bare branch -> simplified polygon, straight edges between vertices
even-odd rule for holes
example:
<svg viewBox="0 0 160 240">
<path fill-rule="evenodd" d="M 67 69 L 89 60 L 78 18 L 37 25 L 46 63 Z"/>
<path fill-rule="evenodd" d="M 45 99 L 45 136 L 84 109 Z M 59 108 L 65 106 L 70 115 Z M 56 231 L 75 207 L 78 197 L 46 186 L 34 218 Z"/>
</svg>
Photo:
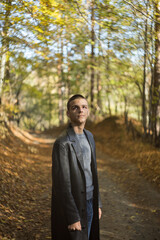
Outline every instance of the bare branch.
<svg viewBox="0 0 160 240">
<path fill-rule="evenodd" d="M 79 5 L 77 1 L 75 0 L 74 2 L 76 3 L 77 7 L 79 13 L 85 21 L 85 22 L 91 26 L 92 26 L 90 22 L 89 22 L 81 11 Z M 104 50 L 102 42 L 98 36 L 96 32 L 95 31 L 95 36 L 98 41 L 100 42 L 100 46 L 103 53 L 103 59 L 104 57 L 106 52 Z M 73 4 L 72 6 L 74 7 Z"/>
<path fill-rule="evenodd" d="M 128 0 L 122 0 L 129 5 L 134 9 L 140 13 L 147 18 L 159 24 L 160 24 L 160 22 L 156 21 L 151 15 L 147 14 L 141 10 L 137 8 L 134 4 L 127 1 Z"/>
</svg>

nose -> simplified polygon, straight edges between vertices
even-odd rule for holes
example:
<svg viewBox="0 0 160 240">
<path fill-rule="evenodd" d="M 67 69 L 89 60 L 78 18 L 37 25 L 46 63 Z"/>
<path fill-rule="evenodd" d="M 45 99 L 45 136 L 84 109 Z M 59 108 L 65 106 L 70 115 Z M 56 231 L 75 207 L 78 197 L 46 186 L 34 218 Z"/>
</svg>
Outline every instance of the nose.
<svg viewBox="0 0 160 240">
<path fill-rule="evenodd" d="M 79 112 L 83 112 L 83 107 L 79 107 Z"/>
</svg>

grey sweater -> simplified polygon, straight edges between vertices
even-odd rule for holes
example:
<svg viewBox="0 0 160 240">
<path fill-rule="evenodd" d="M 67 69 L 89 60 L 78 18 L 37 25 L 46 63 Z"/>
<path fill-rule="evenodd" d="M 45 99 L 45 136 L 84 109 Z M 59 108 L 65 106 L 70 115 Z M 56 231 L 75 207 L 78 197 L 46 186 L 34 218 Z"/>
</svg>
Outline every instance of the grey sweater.
<svg viewBox="0 0 160 240">
<path fill-rule="evenodd" d="M 91 167 L 91 151 L 89 143 L 84 133 L 80 134 L 76 134 L 80 144 L 82 151 L 84 166 L 84 170 L 86 182 L 86 199 L 88 200 L 92 198 L 93 196 L 93 188 L 94 190 L 93 181 Z"/>
</svg>

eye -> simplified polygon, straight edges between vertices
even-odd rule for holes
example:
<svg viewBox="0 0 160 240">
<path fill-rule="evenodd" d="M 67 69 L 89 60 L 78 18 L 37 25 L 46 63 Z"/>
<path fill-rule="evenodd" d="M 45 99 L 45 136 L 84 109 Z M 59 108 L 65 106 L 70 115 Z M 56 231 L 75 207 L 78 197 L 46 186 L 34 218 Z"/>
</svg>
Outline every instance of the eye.
<svg viewBox="0 0 160 240">
<path fill-rule="evenodd" d="M 83 108 L 87 109 L 87 107 L 88 106 L 84 105 Z"/>
<path fill-rule="evenodd" d="M 74 110 L 78 108 L 78 106 L 73 106 L 72 109 Z"/>
</svg>

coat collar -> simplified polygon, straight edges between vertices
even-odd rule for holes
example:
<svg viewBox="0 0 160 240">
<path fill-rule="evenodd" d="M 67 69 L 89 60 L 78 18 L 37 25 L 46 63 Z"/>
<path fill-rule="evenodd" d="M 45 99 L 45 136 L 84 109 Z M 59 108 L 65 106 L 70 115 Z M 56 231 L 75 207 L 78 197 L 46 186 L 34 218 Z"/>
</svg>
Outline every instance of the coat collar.
<svg viewBox="0 0 160 240">
<path fill-rule="evenodd" d="M 70 142 L 72 142 L 72 145 L 76 154 L 76 155 L 83 170 L 84 172 L 84 164 L 83 159 L 82 150 L 77 137 L 75 132 L 74 131 L 74 130 L 70 124 L 68 128 L 67 127 L 67 132 Z M 91 153 L 92 157 L 94 157 L 93 148 L 92 142 L 90 136 L 84 128 L 84 132 L 89 142 L 91 149 Z"/>
<path fill-rule="evenodd" d="M 70 123 L 67 129 L 67 132 L 69 139 L 71 142 L 75 142 L 78 141 L 76 134 L 74 131 L 73 127 L 71 125 Z M 90 136 L 87 132 L 85 128 L 84 131 L 84 132 L 86 136 L 88 141 L 89 141 L 90 146 L 93 147 L 92 144 L 92 142 Z"/>
<path fill-rule="evenodd" d="M 67 130 L 67 133 L 70 141 L 72 144 L 74 150 L 76 154 L 78 160 L 83 171 L 84 173 L 84 165 L 82 151 L 79 143 L 78 138 L 77 138 L 75 133 L 74 130 L 70 124 Z"/>
</svg>

